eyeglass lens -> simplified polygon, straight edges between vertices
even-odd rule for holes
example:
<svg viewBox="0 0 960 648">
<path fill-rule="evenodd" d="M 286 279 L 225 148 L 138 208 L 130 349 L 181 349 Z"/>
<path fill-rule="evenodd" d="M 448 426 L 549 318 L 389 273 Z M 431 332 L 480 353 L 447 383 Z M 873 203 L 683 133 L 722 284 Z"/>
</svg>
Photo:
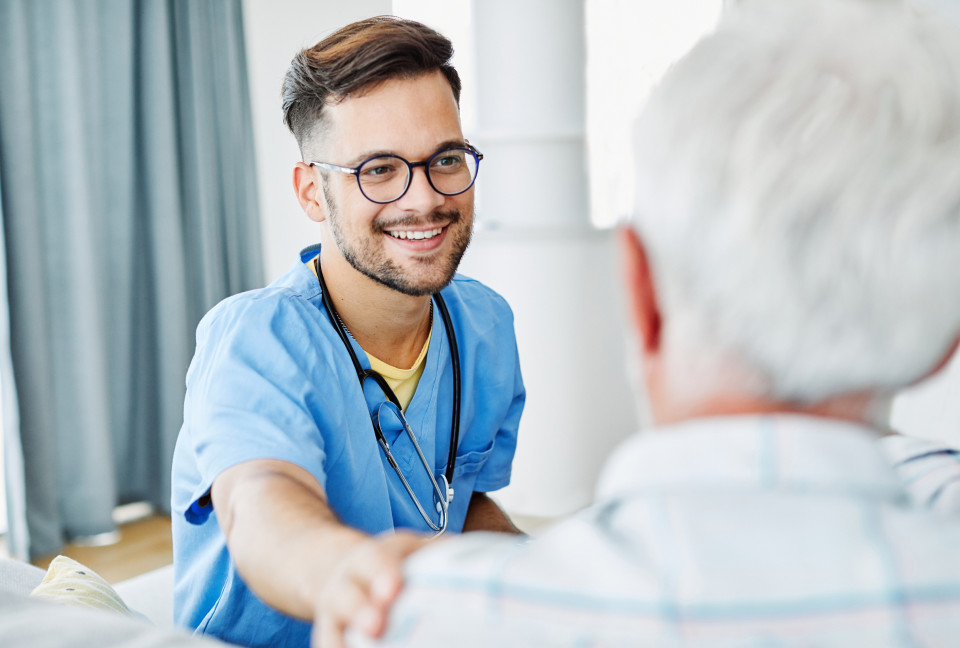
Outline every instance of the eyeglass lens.
<svg viewBox="0 0 960 648">
<path fill-rule="evenodd" d="M 402 158 L 388 155 L 367 160 L 359 169 L 357 175 L 361 189 L 367 198 L 376 202 L 390 202 L 399 198 L 406 190 L 410 182 L 411 168 Z M 438 192 L 445 195 L 454 195 L 465 192 L 473 183 L 477 175 L 478 161 L 475 155 L 467 149 L 453 148 L 438 152 L 428 160 L 425 169 L 432 187 Z"/>
</svg>

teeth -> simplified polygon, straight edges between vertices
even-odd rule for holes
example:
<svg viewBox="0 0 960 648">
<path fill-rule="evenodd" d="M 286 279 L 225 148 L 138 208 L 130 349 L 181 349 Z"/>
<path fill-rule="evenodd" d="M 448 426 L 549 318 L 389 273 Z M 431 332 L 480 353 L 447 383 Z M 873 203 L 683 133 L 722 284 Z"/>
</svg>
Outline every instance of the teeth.
<svg viewBox="0 0 960 648">
<path fill-rule="evenodd" d="M 399 239 L 420 240 L 430 239 L 440 234 L 443 228 L 436 228 L 436 229 L 425 231 L 389 231 L 388 233 L 392 236 Z"/>
</svg>

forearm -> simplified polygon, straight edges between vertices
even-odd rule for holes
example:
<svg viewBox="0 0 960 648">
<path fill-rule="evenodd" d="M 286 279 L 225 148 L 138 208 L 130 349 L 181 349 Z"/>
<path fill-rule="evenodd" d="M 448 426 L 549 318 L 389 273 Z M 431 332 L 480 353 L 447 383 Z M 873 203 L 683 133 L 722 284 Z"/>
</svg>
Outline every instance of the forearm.
<svg viewBox="0 0 960 648">
<path fill-rule="evenodd" d="M 464 523 L 463 531 L 489 531 L 522 535 L 522 531 L 517 528 L 510 519 L 495 502 L 484 493 L 480 492 L 473 492 Z"/>
<path fill-rule="evenodd" d="M 329 580 L 345 555 L 370 537 L 340 523 L 328 505 L 321 488 L 264 464 L 254 467 L 235 467 L 240 474 L 226 474 L 228 489 L 222 489 L 219 478 L 213 489 L 214 504 L 233 560 L 239 573 L 252 590 L 267 604 L 290 615 L 307 620 L 312 620 L 321 588 Z"/>
</svg>

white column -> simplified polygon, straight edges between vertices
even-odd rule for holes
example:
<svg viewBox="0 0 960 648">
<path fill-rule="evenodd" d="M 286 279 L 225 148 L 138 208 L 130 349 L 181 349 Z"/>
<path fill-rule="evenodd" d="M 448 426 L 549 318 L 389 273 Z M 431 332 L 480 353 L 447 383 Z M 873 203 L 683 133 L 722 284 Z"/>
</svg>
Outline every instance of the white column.
<svg viewBox="0 0 960 648">
<path fill-rule="evenodd" d="M 626 357 L 612 232 L 594 230 L 589 223 L 585 145 L 585 59 L 584 8 L 582 0 L 484 0 L 472 3 L 476 128 L 467 135 L 486 156 L 481 166 L 477 201 L 479 228 L 460 270 L 487 283 L 507 298 L 513 308 L 528 399 L 523 419 L 511 486 L 494 496 L 513 514 L 550 516 L 568 513 L 589 503 L 602 462 L 615 444 L 635 428 L 635 410 L 625 376 Z"/>
</svg>

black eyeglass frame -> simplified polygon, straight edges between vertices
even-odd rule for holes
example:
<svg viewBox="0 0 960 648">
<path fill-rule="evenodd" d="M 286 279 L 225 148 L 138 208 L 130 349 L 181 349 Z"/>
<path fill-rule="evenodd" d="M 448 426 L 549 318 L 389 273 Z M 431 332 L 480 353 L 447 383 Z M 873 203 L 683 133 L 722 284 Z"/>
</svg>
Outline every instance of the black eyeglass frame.
<svg viewBox="0 0 960 648">
<path fill-rule="evenodd" d="M 449 147 L 435 153 L 425 160 L 417 162 L 410 162 L 398 155 L 390 154 L 374 155 L 364 160 L 356 167 L 346 167 L 329 163 L 314 161 L 310 162 L 309 165 L 352 175 L 356 178 L 359 190 L 364 197 L 376 204 L 388 204 L 400 200 L 408 191 L 412 181 L 414 168 L 423 166 L 427 180 L 433 190 L 444 196 L 455 196 L 466 192 L 473 186 L 479 173 L 480 161 L 485 157 L 476 148 L 469 144 L 463 146 Z M 403 189 L 397 197 L 387 201 L 374 200 L 364 191 L 360 177 L 360 170 L 370 161 L 384 158 L 391 158 L 399 160 L 407 166 L 408 172 L 406 183 Z M 436 187 L 429 171 L 431 163 L 436 159 L 452 151 L 464 151 L 475 157 L 476 169 L 470 183 L 462 190 L 450 193 L 442 191 Z"/>
</svg>

